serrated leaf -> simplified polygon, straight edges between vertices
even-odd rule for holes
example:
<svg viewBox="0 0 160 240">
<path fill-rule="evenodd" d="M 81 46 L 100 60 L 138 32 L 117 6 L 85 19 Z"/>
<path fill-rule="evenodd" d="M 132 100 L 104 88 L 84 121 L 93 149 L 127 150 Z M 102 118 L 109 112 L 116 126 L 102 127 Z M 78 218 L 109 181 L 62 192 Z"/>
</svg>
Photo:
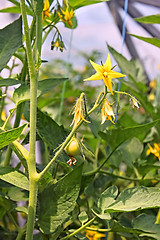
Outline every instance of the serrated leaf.
<svg viewBox="0 0 160 240">
<path fill-rule="evenodd" d="M 78 167 L 70 173 L 65 176 L 55 184 L 53 184 L 47 188 L 40 194 L 39 203 L 39 216 L 38 223 L 42 232 L 46 234 L 49 234 L 55 232 L 57 228 L 61 226 L 68 218 L 70 213 L 74 209 L 77 198 L 80 190 L 82 170 L 82 165 Z"/>
<path fill-rule="evenodd" d="M 160 120 L 158 120 L 145 124 L 136 126 L 122 129 L 114 129 L 110 131 L 106 132 L 108 133 L 99 132 L 100 137 L 106 141 L 108 142 L 108 143 L 111 147 L 113 149 L 117 148 L 118 146 L 127 140 L 132 138 L 135 137 L 139 139 L 141 141 L 143 140 L 150 129 L 157 124 L 159 124 L 160 122 Z"/>
<path fill-rule="evenodd" d="M 29 182 L 27 177 L 21 172 L 13 168 L 8 166 L 9 167 L 0 167 L 0 179 L 20 188 L 27 190 L 29 190 Z"/>
<path fill-rule="evenodd" d="M 143 17 L 133 19 L 136 20 L 138 22 L 144 23 L 147 24 L 160 24 L 160 14 L 156 14 L 156 15 L 143 16 Z"/>
<path fill-rule="evenodd" d="M 156 38 L 144 37 L 133 34 L 130 34 L 131 36 L 136 37 L 136 38 L 146 42 L 155 46 L 159 48 L 160 48 L 160 39 Z"/>
<path fill-rule="evenodd" d="M 147 187 L 142 186 L 138 187 L 135 187 L 126 189 L 121 192 L 115 201 L 115 202 L 106 208 L 105 212 L 129 212 L 134 211 L 151 208 L 156 208 L 160 207 L 160 188 L 152 187 Z"/>
<path fill-rule="evenodd" d="M 108 48 L 112 55 L 115 59 L 118 65 L 122 72 L 123 73 L 129 75 L 127 76 L 131 75 L 135 80 L 136 78 L 136 65 L 134 61 L 132 60 L 128 61 L 122 54 L 118 53 L 115 49 L 108 45 Z"/>
<path fill-rule="evenodd" d="M 59 126 L 50 116 L 44 113 L 38 109 L 37 114 L 37 130 L 39 135 L 50 147 L 54 149 L 61 144 L 64 140 L 66 136 L 66 131 L 65 131 L 63 126 Z"/>
<path fill-rule="evenodd" d="M 22 131 L 26 125 L 25 123 L 23 126 L 16 128 L 0 133 L 0 149 L 6 146 L 16 140 L 20 135 Z"/>
<path fill-rule="evenodd" d="M 10 24 L 4 28 L 0 30 L 0 71 L 3 69 L 10 59 L 15 51 L 22 45 L 22 18 L 20 17 L 19 19 Z"/>
<path fill-rule="evenodd" d="M 5 79 L 0 80 L 0 87 L 7 86 L 11 86 L 19 84 L 21 84 L 21 81 L 15 79 L 9 78 Z"/>
<path fill-rule="evenodd" d="M 46 79 L 38 82 L 38 84 L 37 97 L 38 97 L 50 91 L 55 87 L 66 80 L 66 78 L 55 78 L 51 79 Z M 13 101 L 14 101 L 16 105 L 20 104 L 20 103 L 25 101 L 30 100 L 30 86 L 28 85 L 22 85 L 14 91 L 13 97 Z"/>
</svg>

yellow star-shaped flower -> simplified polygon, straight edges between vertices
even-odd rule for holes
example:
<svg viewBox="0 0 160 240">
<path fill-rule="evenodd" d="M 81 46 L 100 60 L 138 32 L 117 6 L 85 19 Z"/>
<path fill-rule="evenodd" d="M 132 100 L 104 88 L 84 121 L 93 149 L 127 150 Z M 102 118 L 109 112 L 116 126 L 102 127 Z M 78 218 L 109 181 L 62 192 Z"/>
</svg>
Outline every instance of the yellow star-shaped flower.
<svg viewBox="0 0 160 240">
<path fill-rule="evenodd" d="M 106 86 L 110 91 L 113 95 L 112 86 L 112 79 L 115 78 L 125 77 L 126 75 L 113 71 L 112 69 L 110 56 L 109 53 L 106 61 L 104 65 L 99 65 L 95 63 L 91 60 L 90 61 L 90 62 L 95 70 L 96 70 L 96 73 L 90 77 L 86 79 L 83 80 L 85 81 L 94 81 L 103 79 L 104 82 Z"/>
<path fill-rule="evenodd" d="M 49 0 L 45 0 L 44 2 L 43 15 L 43 23 L 46 17 L 50 17 L 50 5 Z"/>
<path fill-rule="evenodd" d="M 58 15 L 61 20 L 65 23 L 65 22 L 68 23 L 69 26 L 72 27 L 72 21 L 70 20 L 74 17 L 74 13 L 72 8 L 70 11 L 68 5 L 64 11 L 61 7 L 60 11 L 61 9 L 61 13 L 59 12 L 57 12 Z"/>
</svg>

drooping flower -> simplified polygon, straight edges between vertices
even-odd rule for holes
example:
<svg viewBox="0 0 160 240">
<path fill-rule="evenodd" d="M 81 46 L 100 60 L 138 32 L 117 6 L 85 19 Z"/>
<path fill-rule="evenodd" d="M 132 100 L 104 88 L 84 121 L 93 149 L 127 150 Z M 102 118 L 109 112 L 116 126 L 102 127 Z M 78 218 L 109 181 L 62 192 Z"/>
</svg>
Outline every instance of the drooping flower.
<svg viewBox="0 0 160 240">
<path fill-rule="evenodd" d="M 148 146 L 149 148 L 146 153 L 148 155 L 152 154 L 150 153 L 154 154 L 154 156 L 158 158 L 159 162 L 160 160 L 160 144 L 154 143 L 154 148 L 152 148 L 152 147 L 149 143 Z"/>
<path fill-rule="evenodd" d="M 61 40 L 57 38 L 55 42 L 53 40 L 51 43 L 51 49 L 52 51 L 55 47 L 57 51 L 59 49 L 62 53 L 63 51 L 63 50 L 65 47 L 63 41 L 61 41 Z"/>
<path fill-rule="evenodd" d="M 44 3 L 43 13 L 42 15 L 43 23 L 46 17 L 50 17 L 50 5 L 49 0 L 45 0 Z"/>
<path fill-rule="evenodd" d="M 106 97 L 103 103 L 101 112 L 102 116 L 102 120 L 101 124 L 103 124 L 106 120 L 110 120 L 113 124 L 114 123 L 115 117 L 114 112 L 113 114 L 113 110 L 110 103 L 109 102 L 107 98 Z"/>
<path fill-rule="evenodd" d="M 139 101 L 134 97 L 132 96 L 130 99 L 132 106 L 136 108 L 137 109 L 139 109 L 139 105 L 140 105 Z"/>
<path fill-rule="evenodd" d="M 100 239 L 105 237 L 105 234 L 100 233 L 96 231 L 88 230 L 86 230 L 86 237 L 90 240 L 100 240 Z"/>
<path fill-rule="evenodd" d="M 72 8 L 70 11 L 68 5 L 64 11 L 61 7 L 60 12 L 57 12 L 57 13 L 59 17 L 64 23 L 68 23 L 69 26 L 72 27 L 72 21 L 70 20 L 74 17 L 74 13 Z"/>
<path fill-rule="evenodd" d="M 95 63 L 91 60 L 90 61 L 90 62 L 95 70 L 96 70 L 96 73 L 90 77 L 86 79 L 83 80 L 85 81 L 94 81 L 103 79 L 104 82 L 106 86 L 110 91 L 113 95 L 112 86 L 112 79 L 115 78 L 125 77 L 126 75 L 116 72 L 112 70 L 111 63 L 110 55 L 109 53 L 106 61 L 104 65 L 99 65 Z"/>
<path fill-rule="evenodd" d="M 72 122 L 71 125 L 77 126 L 81 120 L 83 120 L 88 123 L 90 122 L 86 120 L 85 117 L 85 113 L 84 98 L 84 93 L 81 93 L 80 97 L 78 98 L 74 107 L 73 113 L 71 114 L 74 114 L 74 117 Z"/>
</svg>

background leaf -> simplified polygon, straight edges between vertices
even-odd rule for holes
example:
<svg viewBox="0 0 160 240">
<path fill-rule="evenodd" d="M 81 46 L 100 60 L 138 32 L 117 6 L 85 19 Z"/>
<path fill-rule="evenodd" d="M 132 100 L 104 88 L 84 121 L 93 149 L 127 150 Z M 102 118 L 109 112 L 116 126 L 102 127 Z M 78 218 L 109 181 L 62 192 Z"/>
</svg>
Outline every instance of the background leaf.
<svg viewBox="0 0 160 240">
<path fill-rule="evenodd" d="M 19 84 L 21 84 L 21 81 L 15 79 L 9 78 L 5 79 L 0 80 L 0 87 L 7 86 L 11 86 Z"/>
<path fill-rule="evenodd" d="M 143 17 L 133 19 L 136 20 L 138 22 L 144 23 L 147 24 L 160 24 L 160 14 L 156 14 L 156 15 L 143 16 Z"/>
<path fill-rule="evenodd" d="M 130 35 L 139 39 L 146 42 L 151 44 L 159 48 L 160 48 L 160 39 L 156 38 L 152 38 L 139 36 L 138 35 L 130 34 Z"/>
<path fill-rule="evenodd" d="M 61 226 L 68 218 L 71 211 L 73 211 L 80 189 L 81 178 L 82 172 L 82 165 L 81 165 L 75 169 L 70 173 L 65 176 L 55 184 L 53 184 L 47 188 L 41 193 L 39 201 L 39 218 L 38 222 L 40 226 L 41 231 L 46 234 L 49 234 L 55 232 L 57 228 Z"/>
<path fill-rule="evenodd" d="M 50 91 L 55 87 L 66 80 L 66 78 L 55 78 L 51 79 L 47 79 L 39 81 L 38 84 L 37 97 L 38 97 Z M 20 87 L 15 90 L 13 96 L 13 100 L 15 103 L 16 104 L 20 104 L 22 102 L 26 101 L 30 99 L 30 86 L 28 85 L 21 85 Z"/>
<path fill-rule="evenodd" d="M 75 9 L 85 6 L 97 3 L 106 2 L 110 0 L 86 0 L 88 1 L 84 0 L 75 0 L 77 1 L 73 0 L 69 0 L 69 5 L 73 8 Z"/>
<path fill-rule="evenodd" d="M 140 230 L 146 231 L 149 233 L 143 233 L 139 236 L 145 236 L 152 237 L 158 240 L 160 239 L 160 224 L 155 224 L 156 220 L 156 217 L 152 215 L 148 215 L 143 213 L 133 220 L 133 227 Z"/>
<path fill-rule="evenodd" d="M 27 177 L 21 172 L 13 168 L 8 166 L 9 167 L 0 167 L 0 179 L 1 179 L 13 185 L 26 190 L 29 190 L 29 182 Z"/>
<path fill-rule="evenodd" d="M 19 19 L 10 24 L 4 28 L 0 30 L 0 71 L 3 69 L 10 59 L 15 51 L 22 45 L 22 18 L 20 17 Z"/>
<path fill-rule="evenodd" d="M 25 123 L 23 126 L 10 130 L 0 133 L 0 149 L 6 146 L 16 140 L 20 135 L 22 131 L 26 125 Z"/>
</svg>

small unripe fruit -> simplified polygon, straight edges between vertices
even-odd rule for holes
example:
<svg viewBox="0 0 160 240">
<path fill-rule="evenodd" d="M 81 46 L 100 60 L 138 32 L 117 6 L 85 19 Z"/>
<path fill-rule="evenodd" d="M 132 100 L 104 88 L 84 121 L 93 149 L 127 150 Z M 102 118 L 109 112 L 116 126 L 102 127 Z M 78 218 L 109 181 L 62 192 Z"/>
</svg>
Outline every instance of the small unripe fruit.
<svg viewBox="0 0 160 240">
<path fill-rule="evenodd" d="M 78 140 L 77 138 L 73 137 L 66 147 L 65 150 L 67 154 L 67 155 L 71 156 L 75 156 L 80 154 L 80 152 Z"/>
</svg>

